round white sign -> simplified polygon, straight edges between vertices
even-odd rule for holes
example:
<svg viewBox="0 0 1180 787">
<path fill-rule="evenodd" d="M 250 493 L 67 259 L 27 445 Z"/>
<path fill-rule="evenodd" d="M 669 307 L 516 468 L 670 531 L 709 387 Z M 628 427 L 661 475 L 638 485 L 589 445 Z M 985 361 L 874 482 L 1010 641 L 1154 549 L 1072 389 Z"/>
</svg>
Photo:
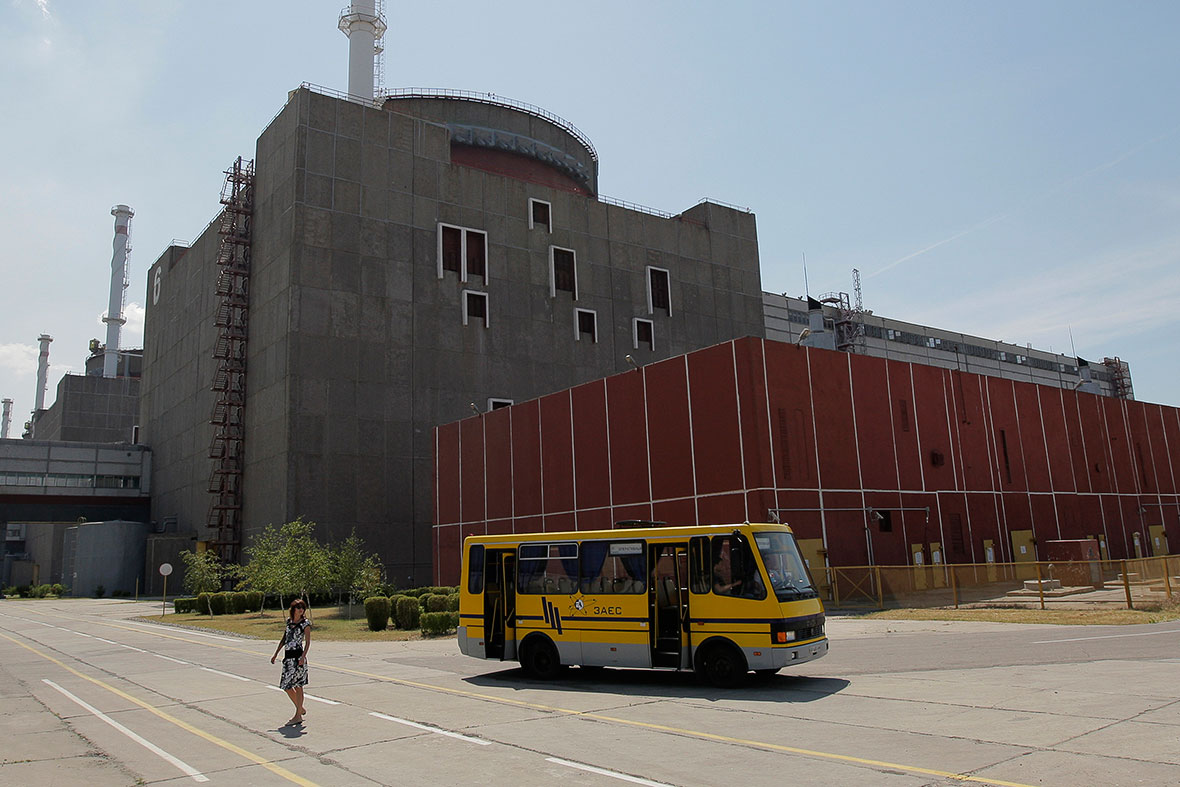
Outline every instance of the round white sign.
<svg viewBox="0 0 1180 787">
<path fill-rule="evenodd" d="M 173 570 L 173 566 L 169 563 L 162 563 L 159 568 L 159 573 L 165 577 L 171 574 Z"/>
</svg>

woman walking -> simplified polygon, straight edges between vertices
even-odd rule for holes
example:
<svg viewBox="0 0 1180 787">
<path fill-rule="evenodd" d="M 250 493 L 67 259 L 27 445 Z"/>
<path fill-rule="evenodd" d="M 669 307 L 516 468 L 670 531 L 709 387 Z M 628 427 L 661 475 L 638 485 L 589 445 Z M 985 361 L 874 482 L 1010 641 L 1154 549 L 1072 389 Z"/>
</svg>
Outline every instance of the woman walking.
<svg viewBox="0 0 1180 787">
<path fill-rule="evenodd" d="M 301 724 L 305 713 L 303 687 L 308 683 L 307 666 L 307 658 L 311 641 L 311 624 L 306 618 L 306 603 L 300 599 L 295 599 L 291 603 L 285 629 L 270 663 L 274 664 L 280 651 L 284 651 L 282 670 L 279 687 L 285 691 L 295 706 L 295 714 L 285 725 Z"/>
</svg>

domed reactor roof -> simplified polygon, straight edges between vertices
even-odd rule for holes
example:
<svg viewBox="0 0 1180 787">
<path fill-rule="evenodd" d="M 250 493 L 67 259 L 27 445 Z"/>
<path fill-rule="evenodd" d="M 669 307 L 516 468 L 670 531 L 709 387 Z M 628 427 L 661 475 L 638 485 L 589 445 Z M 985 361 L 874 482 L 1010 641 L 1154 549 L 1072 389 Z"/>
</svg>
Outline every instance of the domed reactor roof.
<svg viewBox="0 0 1180 787">
<path fill-rule="evenodd" d="M 384 108 L 445 125 L 450 130 L 452 162 L 486 171 L 590 196 L 597 196 L 598 157 L 589 139 L 570 123 L 538 107 L 490 95 L 465 91 L 409 88 L 390 92 L 385 98 Z"/>
</svg>

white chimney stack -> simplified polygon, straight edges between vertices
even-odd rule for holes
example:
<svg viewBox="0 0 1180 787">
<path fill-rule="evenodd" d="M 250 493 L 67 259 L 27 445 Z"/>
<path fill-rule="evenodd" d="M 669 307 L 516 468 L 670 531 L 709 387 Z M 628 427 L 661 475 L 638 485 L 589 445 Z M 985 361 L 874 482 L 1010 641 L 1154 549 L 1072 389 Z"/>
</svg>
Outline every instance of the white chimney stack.
<svg viewBox="0 0 1180 787">
<path fill-rule="evenodd" d="M 4 398 L 2 401 L 2 415 L 0 415 L 0 439 L 7 439 L 9 434 L 13 401 L 11 398 Z"/>
<path fill-rule="evenodd" d="M 349 39 L 349 58 L 348 91 L 350 95 L 370 100 L 374 98 L 377 56 L 383 51 L 383 36 L 386 30 L 385 20 L 378 6 L 378 0 L 356 0 L 342 12 L 338 24 L 339 28 Z"/>
<path fill-rule="evenodd" d="M 118 360 L 121 327 L 126 321 L 123 313 L 127 283 L 127 257 L 130 250 L 129 241 L 129 223 L 133 213 L 132 209 L 125 205 L 117 205 L 110 210 L 115 219 L 108 314 L 102 319 L 107 325 L 106 345 L 104 357 L 103 377 L 117 377 Z"/>
<path fill-rule="evenodd" d="M 46 334 L 41 334 L 38 338 L 40 345 L 40 350 L 37 375 L 37 386 L 35 396 L 34 413 L 44 409 L 44 402 L 47 383 L 49 352 L 49 345 L 54 338 Z"/>
</svg>

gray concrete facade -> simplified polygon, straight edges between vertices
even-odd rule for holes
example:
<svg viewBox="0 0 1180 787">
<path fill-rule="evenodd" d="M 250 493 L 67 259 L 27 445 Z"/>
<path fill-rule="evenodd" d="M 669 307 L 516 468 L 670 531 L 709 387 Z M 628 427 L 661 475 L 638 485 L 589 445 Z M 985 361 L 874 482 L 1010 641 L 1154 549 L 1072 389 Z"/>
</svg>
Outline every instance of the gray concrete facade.
<svg viewBox="0 0 1180 787">
<path fill-rule="evenodd" d="M 39 412 L 33 427 L 33 435 L 36 440 L 105 443 L 130 443 L 134 440 L 135 428 L 139 421 L 139 403 L 140 381 L 137 377 L 119 377 L 107 378 L 90 374 L 83 375 L 67 374 L 59 380 L 55 403 L 45 410 Z"/>
<path fill-rule="evenodd" d="M 432 427 L 489 407 L 491 398 L 521 401 L 627 369 L 626 355 L 643 364 L 744 335 L 765 335 L 755 220 L 750 213 L 705 201 L 673 217 L 631 209 L 597 200 L 597 159 L 584 139 L 559 122 L 495 101 L 402 97 L 380 109 L 299 88 L 257 142 L 247 381 L 244 490 L 246 534 L 302 516 L 321 524 L 321 534 L 342 539 L 354 528 L 385 560 L 391 580 L 404 584 L 430 580 Z M 154 512 L 202 532 L 208 516 L 212 394 L 217 231 L 211 225 L 187 251 L 169 249 L 149 270 L 141 408 L 142 440 L 154 449 Z M 444 238 L 467 243 L 457 269 L 444 265 Z M 554 262 L 572 257 L 575 286 L 567 290 Z M 484 134 L 489 130 L 513 137 L 509 149 Z M 667 307 L 651 292 L 666 279 Z M 547 204 L 548 221 L 539 222 L 533 203 Z M 482 265 L 469 256 L 483 242 Z"/>
</svg>

